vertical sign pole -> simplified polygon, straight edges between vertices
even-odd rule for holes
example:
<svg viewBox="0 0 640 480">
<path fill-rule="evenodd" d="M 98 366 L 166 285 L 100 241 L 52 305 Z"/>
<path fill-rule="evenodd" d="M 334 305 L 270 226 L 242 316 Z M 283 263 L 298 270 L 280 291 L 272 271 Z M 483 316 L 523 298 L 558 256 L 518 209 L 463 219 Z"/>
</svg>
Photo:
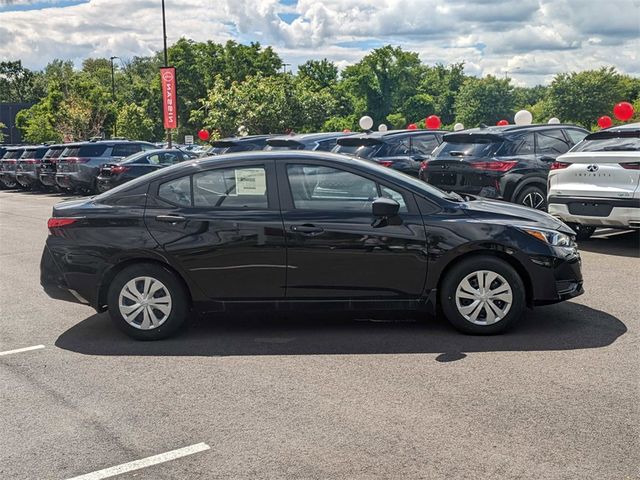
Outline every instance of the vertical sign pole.
<svg viewBox="0 0 640 480">
<path fill-rule="evenodd" d="M 165 2 L 166 1 L 162 0 L 162 11 L 163 33 L 164 57 L 164 67 L 168 66 L 167 42 L 166 28 L 165 7 Z M 172 148 L 172 138 L 171 129 L 167 128 L 167 134 L 168 148 Z"/>
</svg>

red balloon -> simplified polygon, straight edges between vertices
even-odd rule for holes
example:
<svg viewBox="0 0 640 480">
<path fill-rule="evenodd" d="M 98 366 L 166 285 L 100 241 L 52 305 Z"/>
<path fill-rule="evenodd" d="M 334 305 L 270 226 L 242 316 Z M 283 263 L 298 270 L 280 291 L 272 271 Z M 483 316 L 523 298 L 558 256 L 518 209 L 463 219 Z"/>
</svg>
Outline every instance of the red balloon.
<svg viewBox="0 0 640 480">
<path fill-rule="evenodd" d="M 509 122 L 507 120 L 503 119 L 497 122 L 497 126 L 505 126 L 509 125 Z"/>
<path fill-rule="evenodd" d="M 418 129 L 417 125 L 414 123 L 412 123 L 407 126 L 407 129 L 412 130 L 414 130 Z"/>
<path fill-rule="evenodd" d="M 351 131 L 350 129 L 346 128 L 343 130 L 343 133 L 350 133 Z"/>
<path fill-rule="evenodd" d="M 209 139 L 210 138 L 210 134 L 207 129 L 202 129 L 198 132 L 198 136 L 200 140 L 205 141 Z"/>
<path fill-rule="evenodd" d="M 428 129 L 439 129 L 441 125 L 441 119 L 436 115 L 431 115 L 425 119 L 425 124 Z"/>
<path fill-rule="evenodd" d="M 612 126 L 613 124 L 611 117 L 610 117 L 606 115 L 600 117 L 597 122 L 600 127 L 604 129 L 604 128 L 608 128 Z"/>
<path fill-rule="evenodd" d="M 614 106 L 613 113 L 617 119 L 623 121 L 627 121 L 632 118 L 634 114 L 634 110 L 633 105 L 628 102 L 620 102 Z"/>
</svg>

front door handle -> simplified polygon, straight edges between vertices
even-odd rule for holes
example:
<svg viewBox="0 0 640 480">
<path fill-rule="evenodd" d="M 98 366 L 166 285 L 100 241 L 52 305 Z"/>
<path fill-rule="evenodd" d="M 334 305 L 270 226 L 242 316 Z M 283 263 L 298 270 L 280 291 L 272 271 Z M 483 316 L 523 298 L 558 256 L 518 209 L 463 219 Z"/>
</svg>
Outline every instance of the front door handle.
<svg viewBox="0 0 640 480">
<path fill-rule="evenodd" d="M 323 228 L 312 225 L 294 225 L 290 227 L 291 231 L 305 235 L 318 235 L 324 232 Z"/>
<path fill-rule="evenodd" d="M 157 221 L 162 222 L 175 224 L 185 222 L 186 218 L 181 216 L 175 215 L 159 215 L 155 217 Z"/>
</svg>

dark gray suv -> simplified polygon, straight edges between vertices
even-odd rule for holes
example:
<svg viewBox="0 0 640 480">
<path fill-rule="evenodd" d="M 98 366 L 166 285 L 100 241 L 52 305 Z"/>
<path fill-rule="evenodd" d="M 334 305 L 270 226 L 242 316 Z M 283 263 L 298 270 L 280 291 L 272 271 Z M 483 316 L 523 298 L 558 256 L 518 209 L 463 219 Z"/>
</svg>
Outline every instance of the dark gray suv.
<svg viewBox="0 0 640 480">
<path fill-rule="evenodd" d="M 104 140 L 69 144 L 60 156 L 57 163 L 56 180 L 57 185 L 63 189 L 91 193 L 96 193 L 96 180 L 102 165 L 131 155 L 142 151 L 156 149 L 155 145 L 149 142 L 122 140 Z"/>
</svg>

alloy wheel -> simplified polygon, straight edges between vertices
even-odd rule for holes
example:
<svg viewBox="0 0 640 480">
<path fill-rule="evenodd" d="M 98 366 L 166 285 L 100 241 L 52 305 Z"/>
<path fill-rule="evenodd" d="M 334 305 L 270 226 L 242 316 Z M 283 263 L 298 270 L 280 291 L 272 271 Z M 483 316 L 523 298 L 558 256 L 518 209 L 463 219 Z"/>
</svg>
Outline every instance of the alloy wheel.
<svg viewBox="0 0 640 480">
<path fill-rule="evenodd" d="M 543 210 L 545 206 L 545 199 L 543 195 L 536 191 L 532 191 L 525 196 L 522 200 L 521 204 L 528 207 L 540 210 Z"/>
<path fill-rule="evenodd" d="M 151 277 L 146 276 L 142 277 L 137 277 L 127 282 L 122 288 L 119 295 L 118 305 L 121 315 L 128 324 L 140 330 L 152 330 L 161 326 L 167 319 L 171 313 L 172 303 L 171 295 L 167 287 L 160 281 Z"/>
<path fill-rule="evenodd" d="M 463 278 L 456 289 L 455 300 L 458 311 L 465 320 L 477 325 L 492 325 L 504 319 L 513 305 L 513 295 L 512 288 L 504 277 L 495 272 L 487 270 L 480 270 L 472 273 Z"/>
</svg>

